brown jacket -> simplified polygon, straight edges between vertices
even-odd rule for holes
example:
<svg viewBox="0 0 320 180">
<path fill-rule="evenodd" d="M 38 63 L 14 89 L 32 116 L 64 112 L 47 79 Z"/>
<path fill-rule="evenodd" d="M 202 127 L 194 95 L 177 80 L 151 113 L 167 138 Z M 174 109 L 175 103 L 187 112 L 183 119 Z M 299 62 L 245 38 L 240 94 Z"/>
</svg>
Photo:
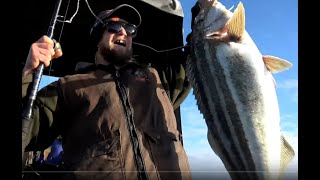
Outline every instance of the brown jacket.
<svg viewBox="0 0 320 180">
<path fill-rule="evenodd" d="M 65 76 L 37 94 L 37 105 L 34 109 L 33 118 L 34 122 L 30 137 L 32 143 L 46 142 L 45 138 L 53 139 L 58 135 L 62 135 L 64 154 L 63 158 L 65 170 L 74 172 L 65 174 L 68 178 L 72 177 L 76 179 L 147 179 L 152 180 L 157 179 L 168 180 L 166 179 L 185 180 L 191 179 L 189 164 L 186 154 L 181 143 L 181 135 L 178 130 L 173 108 L 169 99 L 160 81 L 157 70 L 132 63 L 115 70 L 113 66 L 96 66 L 87 73 Z M 23 90 L 27 88 L 31 80 L 31 75 L 23 80 Z M 44 149 L 46 145 L 37 148 Z M 22 92 L 24 97 L 26 92 Z"/>
</svg>

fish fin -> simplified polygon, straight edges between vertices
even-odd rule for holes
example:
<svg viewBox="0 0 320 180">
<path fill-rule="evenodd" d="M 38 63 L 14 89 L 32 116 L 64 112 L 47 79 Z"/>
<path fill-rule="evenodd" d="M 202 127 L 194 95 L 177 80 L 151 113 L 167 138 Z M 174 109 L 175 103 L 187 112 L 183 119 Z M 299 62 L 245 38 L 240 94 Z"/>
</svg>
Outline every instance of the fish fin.
<svg viewBox="0 0 320 180">
<path fill-rule="evenodd" d="M 272 73 L 277 73 L 285 70 L 291 67 L 292 67 L 292 63 L 289 62 L 289 61 L 273 56 L 265 55 L 264 57 L 263 55 L 263 60 L 268 70 Z"/>
<path fill-rule="evenodd" d="M 280 165 L 281 163 L 280 170 L 280 177 L 283 177 L 285 171 L 289 163 L 293 158 L 295 155 L 294 149 L 292 147 L 289 143 L 282 134 L 281 136 L 281 154 Z"/>
<path fill-rule="evenodd" d="M 227 30 L 228 35 L 232 37 L 235 37 L 239 39 L 241 38 L 245 31 L 245 10 L 243 5 L 240 1 L 239 3 L 233 14 L 233 15 L 228 22 L 227 22 L 225 27 Z"/>
</svg>

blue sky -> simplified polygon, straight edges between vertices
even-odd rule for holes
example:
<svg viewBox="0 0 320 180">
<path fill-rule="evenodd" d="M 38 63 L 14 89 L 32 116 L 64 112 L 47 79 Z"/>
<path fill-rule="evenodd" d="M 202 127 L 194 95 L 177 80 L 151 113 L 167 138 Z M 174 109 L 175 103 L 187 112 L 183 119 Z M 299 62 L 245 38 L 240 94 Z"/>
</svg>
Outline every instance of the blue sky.
<svg viewBox="0 0 320 180">
<path fill-rule="evenodd" d="M 281 126 L 283 133 L 296 152 L 296 156 L 287 168 L 287 175 L 293 179 L 297 179 L 298 157 L 298 4 L 297 0 L 245 0 L 241 1 L 244 5 L 246 14 L 246 29 L 253 39 L 263 55 L 271 55 L 280 57 L 289 61 L 294 64 L 292 68 L 274 75 L 277 85 L 277 91 L 281 116 Z M 184 144 L 192 171 L 210 171 L 223 176 L 223 179 L 230 179 L 220 159 L 214 153 L 210 147 L 206 137 L 207 129 L 205 122 L 196 105 L 192 91 L 181 106 L 183 135 L 184 137 Z M 190 28 L 191 18 L 191 9 L 197 0 L 180 0 L 184 13 L 184 39 L 191 32 Z M 233 0 L 220 0 L 228 8 L 233 6 L 236 7 L 239 1 Z M 40 87 L 56 79 L 53 77 L 43 76 Z"/>
</svg>

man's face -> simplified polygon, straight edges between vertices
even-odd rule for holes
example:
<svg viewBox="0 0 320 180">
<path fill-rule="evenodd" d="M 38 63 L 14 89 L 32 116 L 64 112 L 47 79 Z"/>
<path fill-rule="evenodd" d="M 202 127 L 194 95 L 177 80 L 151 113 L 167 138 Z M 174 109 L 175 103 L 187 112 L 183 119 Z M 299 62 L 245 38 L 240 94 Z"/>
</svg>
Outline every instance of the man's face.
<svg viewBox="0 0 320 180">
<path fill-rule="evenodd" d="M 98 44 L 98 50 L 100 54 L 101 52 L 102 57 L 110 63 L 117 65 L 121 65 L 127 62 L 131 59 L 132 55 L 132 36 L 128 34 L 124 28 L 122 26 L 119 32 L 110 32 L 107 30 L 105 30 L 103 35 L 101 39 Z"/>
</svg>

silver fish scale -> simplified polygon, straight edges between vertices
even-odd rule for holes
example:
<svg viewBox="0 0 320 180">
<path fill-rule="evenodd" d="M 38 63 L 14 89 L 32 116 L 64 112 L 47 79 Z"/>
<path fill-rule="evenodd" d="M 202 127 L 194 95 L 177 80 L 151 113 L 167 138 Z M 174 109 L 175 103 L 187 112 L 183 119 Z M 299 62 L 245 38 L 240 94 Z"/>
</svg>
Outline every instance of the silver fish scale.
<svg viewBox="0 0 320 180">
<path fill-rule="evenodd" d="M 239 138 L 244 138 L 243 132 L 241 128 L 242 125 L 237 112 L 231 110 L 236 109 L 234 102 L 227 97 L 231 95 L 226 84 L 224 75 L 223 68 L 213 68 L 216 66 L 221 66 L 212 57 L 215 53 L 214 44 L 206 40 L 198 41 L 194 40 L 191 53 L 195 53 L 187 60 L 186 67 L 186 72 L 189 79 L 192 84 L 193 90 L 199 110 L 203 115 L 210 132 L 215 140 L 214 151 L 221 159 L 229 172 L 232 179 L 258 179 L 256 173 L 240 172 L 232 172 L 228 170 L 234 170 L 239 171 L 249 169 L 253 171 L 256 169 L 249 150 L 247 146 L 240 143 L 247 140 Z M 220 102 L 222 98 L 229 102 L 225 102 L 226 109 L 220 109 L 222 108 L 220 104 L 214 102 Z M 209 58 L 205 53 L 204 46 L 209 46 L 211 52 Z M 218 95 L 213 93 L 218 92 L 218 88 L 222 88 L 224 98 Z M 239 83 L 239 86 L 250 86 L 249 83 Z M 237 149 L 241 149 L 246 154 L 241 154 Z M 210 72 L 210 68 L 214 71 L 215 76 Z M 240 69 L 239 72 L 234 72 L 241 76 Z M 208 80 L 214 80 L 214 82 L 208 82 Z M 218 82 L 225 82 L 218 85 L 217 84 Z M 244 87 L 242 88 L 246 89 L 249 87 Z"/>
</svg>

